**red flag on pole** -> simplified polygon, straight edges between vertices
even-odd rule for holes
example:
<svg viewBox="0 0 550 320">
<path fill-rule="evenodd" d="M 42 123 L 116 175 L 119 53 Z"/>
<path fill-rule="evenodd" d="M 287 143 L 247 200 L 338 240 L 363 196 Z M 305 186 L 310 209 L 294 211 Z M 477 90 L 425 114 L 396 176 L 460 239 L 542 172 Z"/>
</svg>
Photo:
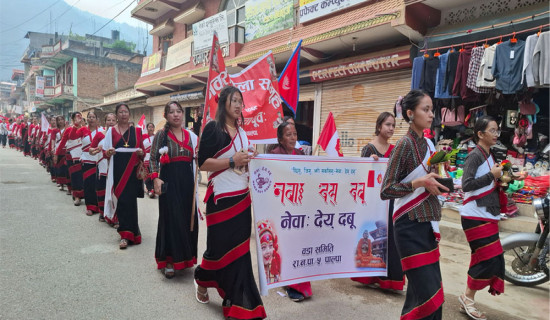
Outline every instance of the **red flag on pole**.
<svg viewBox="0 0 550 320">
<path fill-rule="evenodd" d="M 297 108 L 299 99 L 299 66 L 301 46 L 302 40 L 300 40 L 296 48 L 292 54 L 285 67 L 280 75 L 279 80 L 279 93 L 282 99 L 288 106 L 293 112 L 295 116 Z"/>
<path fill-rule="evenodd" d="M 145 134 L 147 132 L 146 125 L 146 119 L 144 114 L 142 114 L 142 115 L 139 121 L 138 120 L 137 128 L 140 128 L 142 132 L 142 134 Z"/>
<path fill-rule="evenodd" d="M 331 111 L 328 116 L 328 117 L 322 130 L 319 138 L 317 144 L 321 146 L 329 156 L 333 156 L 334 157 L 338 156 L 342 157 L 343 155 L 341 149 L 340 142 L 334 119 Z"/>
<path fill-rule="evenodd" d="M 225 63 L 222 54 L 221 48 L 219 44 L 217 33 L 214 31 L 212 46 L 210 53 L 209 74 L 207 84 L 205 102 L 202 124 L 202 128 L 211 120 L 215 119 L 220 91 L 226 86 L 230 84 L 229 77 L 225 67 Z"/>
</svg>

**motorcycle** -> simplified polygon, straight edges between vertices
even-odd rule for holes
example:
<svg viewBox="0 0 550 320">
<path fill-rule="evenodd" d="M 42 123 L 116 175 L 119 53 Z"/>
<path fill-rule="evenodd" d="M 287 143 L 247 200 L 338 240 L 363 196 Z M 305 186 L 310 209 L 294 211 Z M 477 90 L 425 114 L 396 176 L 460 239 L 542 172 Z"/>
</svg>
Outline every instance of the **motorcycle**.
<svg viewBox="0 0 550 320">
<path fill-rule="evenodd" d="M 534 199 L 533 204 L 539 223 L 534 233 L 517 233 L 504 238 L 501 243 L 504 251 L 505 267 L 505 279 L 514 284 L 520 286 L 535 286 L 546 282 L 550 280 L 549 271 L 549 240 L 548 236 L 550 199 L 550 192 L 545 197 Z"/>
</svg>

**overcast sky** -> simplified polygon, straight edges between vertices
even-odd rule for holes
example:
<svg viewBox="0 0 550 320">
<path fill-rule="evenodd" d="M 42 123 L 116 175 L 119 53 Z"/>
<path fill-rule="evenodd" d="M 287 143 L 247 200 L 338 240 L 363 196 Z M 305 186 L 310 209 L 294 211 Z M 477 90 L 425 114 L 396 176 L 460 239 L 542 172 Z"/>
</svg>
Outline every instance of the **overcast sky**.
<svg viewBox="0 0 550 320">
<path fill-rule="evenodd" d="M 106 18 L 111 19 L 129 5 L 131 6 L 114 20 L 121 23 L 127 23 L 133 26 L 143 26 L 144 23 L 131 17 L 131 12 L 137 5 L 138 1 L 134 0 L 64 0 L 67 4 L 72 5 L 77 8 L 100 16 Z"/>
</svg>

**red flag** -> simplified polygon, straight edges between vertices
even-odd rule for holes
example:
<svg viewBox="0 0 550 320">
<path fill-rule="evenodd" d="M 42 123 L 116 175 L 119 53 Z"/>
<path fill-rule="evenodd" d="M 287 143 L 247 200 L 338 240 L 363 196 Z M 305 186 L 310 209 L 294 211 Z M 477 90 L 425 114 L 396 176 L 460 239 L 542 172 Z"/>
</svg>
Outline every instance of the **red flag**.
<svg viewBox="0 0 550 320">
<path fill-rule="evenodd" d="M 243 129 L 244 129 L 250 142 L 259 144 L 268 143 L 277 143 L 277 128 L 283 121 L 283 106 L 278 91 L 278 83 L 273 56 L 273 54 L 269 51 L 240 72 L 230 76 L 232 84 L 240 90 L 243 95 L 244 107 L 242 111 L 244 119 Z"/>
<path fill-rule="evenodd" d="M 331 111 L 328 116 L 328 117 L 322 130 L 319 138 L 317 144 L 319 144 L 328 155 L 334 157 L 338 156 L 342 157 L 343 155 L 341 148 L 340 142 L 334 119 Z"/>
<path fill-rule="evenodd" d="M 279 91 L 281 98 L 288 106 L 293 112 L 295 116 L 297 108 L 299 99 L 299 66 L 301 46 L 302 40 L 300 40 L 296 48 L 292 54 L 281 74 L 279 78 Z"/>
<path fill-rule="evenodd" d="M 375 171 L 373 170 L 369 170 L 368 175 L 367 183 L 367 187 L 374 187 L 375 185 Z"/>
<path fill-rule="evenodd" d="M 142 132 L 142 134 L 145 134 L 147 132 L 146 125 L 146 119 L 144 114 L 142 114 L 142 115 L 139 121 L 138 120 L 137 128 L 140 128 Z"/>
<path fill-rule="evenodd" d="M 214 31 L 212 46 L 210 53 L 209 75 L 208 78 L 206 91 L 205 104 L 203 115 L 202 126 L 203 127 L 210 121 L 214 119 L 216 114 L 218 102 L 219 94 L 222 89 L 229 84 L 229 77 L 225 67 L 225 63 L 222 54 L 218 39 L 217 33 Z"/>
</svg>

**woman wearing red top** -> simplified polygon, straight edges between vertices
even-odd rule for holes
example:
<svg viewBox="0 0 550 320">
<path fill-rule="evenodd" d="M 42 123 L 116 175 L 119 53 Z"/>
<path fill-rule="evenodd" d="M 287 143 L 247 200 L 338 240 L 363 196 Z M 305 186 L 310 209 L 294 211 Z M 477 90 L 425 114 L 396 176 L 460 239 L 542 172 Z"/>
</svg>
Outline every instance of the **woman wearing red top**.
<svg viewBox="0 0 550 320">
<path fill-rule="evenodd" d="M 98 125 L 98 120 L 96 114 L 91 110 L 87 115 L 87 120 L 88 126 L 79 129 L 78 134 L 82 142 L 82 153 L 81 157 L 83 178 L 84 194 L 86 209 L 86 215 L 90 216 L 95 213 L 99 213 L 98 200 L 97 201 L 96 188 L 97 174 L 96 164 L 98 156 L 90 153 L 90 147 L 94 137 L 100 132 L 105 130 Z"/>
<path fill-rule="evenodd" d="M 154 136 L 155 126 L 153 123 L 147 123 L 146 127 L 147 131 L 143 136 L 143 142 L 145 155 L 144 162 L 145 167 L 147 168 L 151 167 L 149 162 L 151 154 L 151 148 L 154 140 Z M 145 180 L 145 184 L 148 195 L 151 198 L 155 198 L 155 194 L 154 187 L 152 179 L 149 177 Z"/>
<path fill-rule="evenodd" d="M 386 260 L 387 270 L 387 277 L 370 277 L 352 278 L 352 280 L 372 286 L 378 285 L 380 289 L 403 290 L 405 282 L 405 277 L 402 270 L 399 256 L 395 244 L 393 233 L 393 223 L 391 223 L 393 211 L 393 200 L 390 200 L 388 214 L 389 214 L 387 231 L 388 247 L 388 255 Z M 395 119 L 394 115 L 388 112 L 383 112 L 377 117 L 375 132 L 375 138 L 361 149 L 361 157 L 371 157 L 375 160 L 382 158 L 389 158 L 394 146 L 389 143 L 389 139 L 393 136 L 395 128 Z"/>
<path fill-rule="evenodd" d="M 69 187 L 72 193 L 74 203 L 75 207 L 81 205 L 81 200 L 84 196 L 83 183 L 82 168 L 80 160 L 82 152 L 82 145 L 78 130 L 82 127 L 82 116 L 80 112 L 74 112 L 71 117 L 73 122 L 73 125 L 66 129 L 63 135 L 59 146 L 56 151 L 57 156 L 61 155 L 66 147 L 66 161 L 69 169 L 70 181 L 70 185 Z"/>
<path fill-rule="evenodd" d="M 118 228 L 118 220 L 115 215 L 112 219 L 107 220 L 104 216 L 104 203 L 108 169 L 108 161 L 103 152 L 99 152 L 102 150 L 102 143 L 105 137 L 105 131 L 112 127 L 116 124 L 116 116 L 112 112 L 105 115 L 104 123 L 105 121 L 105 130 L 98 132 L 94 137 L 91 143 L 89 151 L 91 155 L 97 155 L 96 168 L 97 166 L 97 174 L 98 178 L 96 182 L 96 188 L 95 190 L 97 198 L 99 211 L 99 222 L 106 222 L 113 227 Z"/>
</svg>

